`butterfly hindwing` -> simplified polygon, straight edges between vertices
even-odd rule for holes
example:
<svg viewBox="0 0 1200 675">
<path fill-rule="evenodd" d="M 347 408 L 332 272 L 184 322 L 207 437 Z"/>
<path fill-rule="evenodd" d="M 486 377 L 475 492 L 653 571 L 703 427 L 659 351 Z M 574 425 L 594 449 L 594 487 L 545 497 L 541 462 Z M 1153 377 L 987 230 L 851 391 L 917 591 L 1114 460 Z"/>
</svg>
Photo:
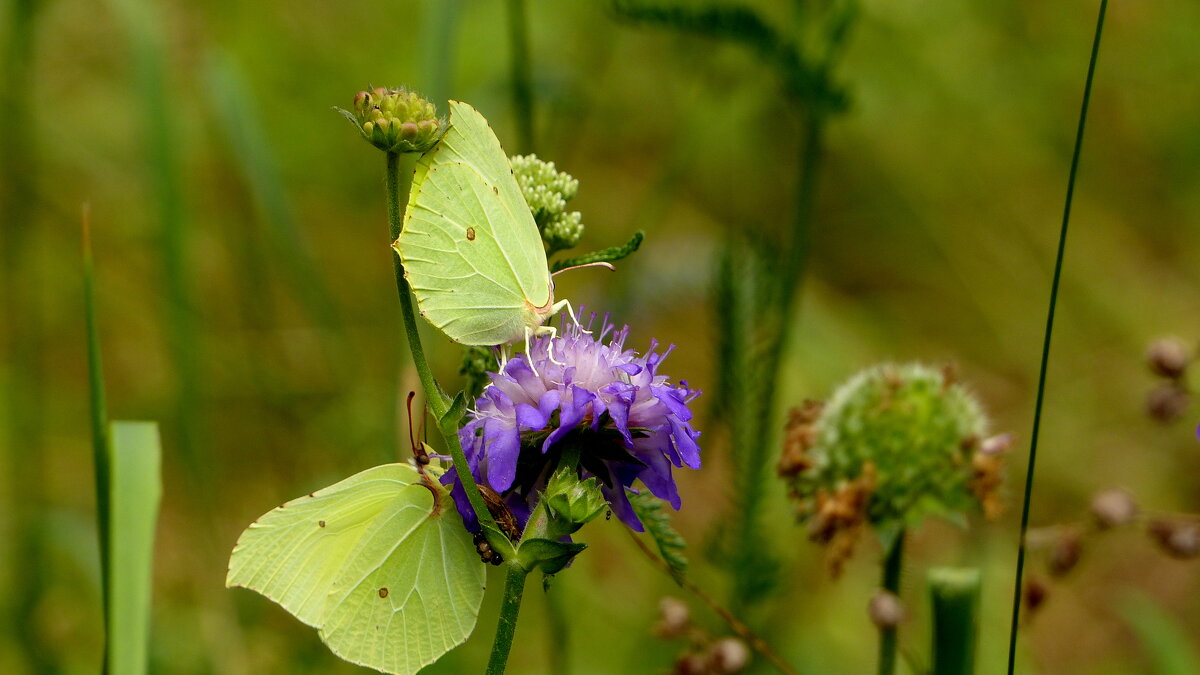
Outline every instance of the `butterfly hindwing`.
<svg viewBox="0 0 1200 675">
<path fill-rule="evenodd" d="M 284 504 L 261 517 L 241 535 L 231 557 L 227 585 L 246 587 L 274 600 L 302 621 L 317 628 L 330 649 L 343 659 L 390 673 L 414 673 L 465 640 L 473 630 L 483 593 L 484 568 L 447 491 L 441 487 L 436 507 L 433 492 L 409 464 L 389 464 L 369 469 L 327 488 Z"/>
</svg>

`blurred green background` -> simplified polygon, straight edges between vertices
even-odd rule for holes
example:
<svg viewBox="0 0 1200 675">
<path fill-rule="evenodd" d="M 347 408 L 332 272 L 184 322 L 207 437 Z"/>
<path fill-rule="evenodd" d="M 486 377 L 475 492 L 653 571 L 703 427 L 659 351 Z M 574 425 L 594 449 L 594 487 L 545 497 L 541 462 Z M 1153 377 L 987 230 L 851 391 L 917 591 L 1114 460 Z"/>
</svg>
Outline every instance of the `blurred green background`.
<svg viewBox="0 0 1200 675">
<path fill-rule="evenodd" d="M 163 422 L 165 486 L 156 560 L 152 671 L 178 673 L 354 672 L 326 651 L 315 633 L 260 596 L 223 587 L 228 552 L 246 524 L 279 503 L 396 456 L 408 426 L 399 404 L 417 382 L 406 357 L 391 274 L 382 189 L 383 159 L 333 110 L 366 86 L 406 84 L 433 97 L 469 100 L 487 116 L 510 151 L 519 150 L 511 100 L 506 4 L 498 0 L 185 2 L 5 0 L 1 20 L 0 215 L 3 415 L 0 419 L 0 672 L 96 672 L 102 650 L 79 250 L 79 206 L 90 202 L 111 415 Z M 928 565 L 971 564 L 985 571 L 980 673 L 1003 671 L 1021 488 L 1062 197 L 1096 10 L 1094 1 L 984 3 L 865 0 L 835 75 L 851 96 L 849 110 L 830 120 L 814 218 L 811 263 L 781 374 L 780 410 L 829 391 L 858 368 L 883 359 L 955 360 L 1002 430 L 1016 432 L 1005 517 L 966 530 L 930 522 L 911 541 L 905 597 L 918 617 L 902 629 L 902 645 L 926 652 L 922 570 Z M 726 328 L 710 306 L 716 253 L 729 229 L 771 228 L 791 217 L 798 125 L 774 73 L 737 46 L 618 22 L 602 1 L 526 1 L 537 152 L 579 178 L 586 250 L 620 243 L 640 227 L 647 243 L 613 275 L 587 271 L 560 276 L 558 294 L 632 324 L 631 344 L 676 343 L 665 372 L 712 391 L 715 335 Z M 1200 511 L 1200 450 L 1188 420 L 1165 428 L 1144 418 L 1144 345 L 1161 333 L 1200 337 L 1200 79 L 1200 5 L 1186 0 L 1110 6 L 1075 203 L 1046 398 L 1032 525 L 1080 519 L 1096 489 L 1124 485 L 1150 510 Z M 1098 541 L 1022 631 L 1021 673 L 1158 672 L 1129 621 L 1129 604 L 1147 596 L 1200 649 L 1200 569 L 1161 555 L 1142 535 L 1128 531 Z M 864 611 L 877 577 L 878 547 L 866 541 L 842 579 L 832 581 L 774 481 L 766 486 L 770 545 L 784 560 L 783 584 L 751 620 L 802 673 L 862 673 L 873 668 L 875 637 Z M 568 656 L 576 673 L 664 673 L 679 647 L 651 636 L 659 597 L 682 592 L 643 558 L 614 520 L 580 532 L 592 546 L 552 587 L 572 614 Z M 727 507 L 734 475 L 724 420 L 701 413 L 705 469 L 678 473 L 685 506 L 674 521 L 692 544 L 692 577 L 720 598 L 727 579 L 704 559 L 704 542 Z M 510 672 L 545 672 L 550 641 L 541 589 L 530 584 Z M 429 672 L 480 672 L 490 644 L 501 578 L 495 577 L 474 639 Z M 430 331 L 426 340 L 444 382 L 455 383 L 459 350 Z M 750 3 L 784 29 L 794 20 L 790 1 Z M 722 633 L 720 621 L 695 604 L 697 619 Z M 1028 574 L 1045 576 L 1035 555 Z"/>
</svg>

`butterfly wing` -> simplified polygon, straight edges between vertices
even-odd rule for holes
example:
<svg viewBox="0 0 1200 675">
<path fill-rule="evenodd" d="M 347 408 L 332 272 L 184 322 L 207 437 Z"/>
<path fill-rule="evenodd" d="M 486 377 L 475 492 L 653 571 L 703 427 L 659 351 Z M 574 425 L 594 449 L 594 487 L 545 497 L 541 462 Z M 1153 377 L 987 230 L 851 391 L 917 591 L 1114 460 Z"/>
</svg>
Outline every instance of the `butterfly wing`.
<svg viewBox="0 0 1200 675">
<path fill-rule="evenodd" d="M 410 465 L 391 464 L 369 469 L 327 488 L 284 504 L 261 517 L 242 534 L 231 556 L 226 585 L 247 587 L 278 603 L 302 621 L 319 629 L 322 639 L 334 653 L 348 661 L 390 673 L 414 673 L 467 639 L 474 627 L 484 591 L 484 567 L 447 491 L 440 487 L 439 507 L 435 513 L 433 494 Z"/>
<path fill-rule="evenodd" d="M 442 141 L 418 161 L 403 230 L 395 245 L 423 316 L 457 342 L 474 345 L 505 344 L 523 337 L 526 327 L 537 327 L 551 304 L 552 293 L 545 253 L 538 230 L 498 140 L 481 114 L 466 103 L 451 102 L 451 124 Z"/>
</svg>

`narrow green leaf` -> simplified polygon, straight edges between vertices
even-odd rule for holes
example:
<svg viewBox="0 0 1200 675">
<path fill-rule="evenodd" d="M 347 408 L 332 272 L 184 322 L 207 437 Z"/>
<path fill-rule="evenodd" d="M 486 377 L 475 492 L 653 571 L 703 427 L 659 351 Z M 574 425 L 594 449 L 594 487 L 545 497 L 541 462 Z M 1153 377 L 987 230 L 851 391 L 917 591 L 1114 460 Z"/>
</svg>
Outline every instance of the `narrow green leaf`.
<svg viewBox="0 0 1200 675">
<path fill-rule="evenodd" d="M 115 421 L 110 425 L 109 477 L 108 550 L 110 558 L 105 584 L 109 592 L 106 619 L 107 633 L 106 666 L 109 673 L 124 675 L 146 673 L 149 636 L 155 529 L 161 493 L 160 465 L 161 451 L 158 425 L 152 422 Z"/>
<path fill-rule="evenodd" d="M 85 323 L 87 334 L 87 346 L 94 472 L 97 508 L 97 525 L 99 537 L 101 578 L 106 581 L 109 564 L 108 551 L 109 516 L 109 474 L 106 400 L 95 298 L 94 262 L 92 252 L 89 213 L 85 205 L 83 215 L 83 227 L 82 231 Z M 107 613 L 108 591 L 106 583 L 101 584 L 102 601 Z"/>
<path fill-rule="evenodd" d="M 579 256 L 555 262 L 552 266 L 552 273 L 571 267 L 599 262 L 615 262 L 629 256 L 639 248 L 644 238 L 644 233 L 638 230 L 626 244 L 603 249 Z"/>
<path fill-rule="evenodd" d="M 1200 655 L 1192 641 L 1194 634 L 1190 636 L 1173 617 L 1151 599 L 1141 594 L 1132 594 L 1122 602 L 1122 613 L 1141 643 L 1153 666 L 1149 672 L 1159 675 L 1193 675 L 1200 672 Z"/>
<path fill-rule="evenodd" d="M 635 512 L 657 545 L 662 558 L 670 566 L 672 577 L 680 584 L 688 567 L 688 559 L 682 554 L 686 547 L 686 542 L 670 525 L 665 503 L 647 492 L 637 494 L 629 494 L 630 501 Z"/>
<path fill-rule="evenodd" d="M 586 544 L 582 543 L 564 542 L 541 538 L 531 538 L 522 541 L 517 553 L 518 559 L 523 568 L 528 570 L 539 569 L 547 575 L 553 575 L 565 567 L 574 557 L 587 548 Z"/>
<path fill-rule="evenodd" d="M 272 252 L 271 261 L 283 265 L 288 281 L 311 318 L 326 331 L 340 338 L 342 325 L 335 302 L 314 261 L 311 249 L 296 221 L 268 136 L 254 107 L 253 89 L 248 85 L 236 61 L 224 54 L 212 53 L 206 64 L 206 83 L 222 129 L 234 158 L 262 213 Z M 361 129 L 351 113 L 337 109 L 354 123 L 361 133 Z"/>
</svg>

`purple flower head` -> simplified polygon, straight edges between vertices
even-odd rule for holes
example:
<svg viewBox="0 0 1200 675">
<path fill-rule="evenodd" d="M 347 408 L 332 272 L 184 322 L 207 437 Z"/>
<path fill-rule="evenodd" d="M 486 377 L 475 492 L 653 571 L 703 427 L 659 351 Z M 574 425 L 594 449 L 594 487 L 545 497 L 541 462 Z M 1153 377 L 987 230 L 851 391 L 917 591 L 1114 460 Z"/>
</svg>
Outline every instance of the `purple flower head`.
<svg viewBox="0 0 1200 675">
<path fill-rule="evenodd" d="M 681 503 L 672 474 L 672 467 L 700 468 L 699 432 L 692 429 L 688 403 L 701 392 L 689 388 L 685 380 L 674 386 L 657 370 L 673 347 L 659 354 L 654 340 L 645 356 L 624 348 L 628 325 L 616 332 L 606 316 L 600 331 L 593 334 L 574 324 L 566 326 L 559 337 L 541 337 L 531 344 L 527 353 L 510 358 L 497 373 L 489 373 L 490 381 L 458 435 L 475 480 L 500 494 L 523 528 L 564 449 L 574 444 L 580 449 L 579 468 L 581 479 L 596 475 L 613 512 L 628 526 L 638 531 L 643 529 L 625 494 L 637 481 L 678 510 Z M 470 530 L 478 531 L 478 524 L 454 469 L 443 475 L 443 483 L 452 484 L 455 501 Z"/>
</svg>

